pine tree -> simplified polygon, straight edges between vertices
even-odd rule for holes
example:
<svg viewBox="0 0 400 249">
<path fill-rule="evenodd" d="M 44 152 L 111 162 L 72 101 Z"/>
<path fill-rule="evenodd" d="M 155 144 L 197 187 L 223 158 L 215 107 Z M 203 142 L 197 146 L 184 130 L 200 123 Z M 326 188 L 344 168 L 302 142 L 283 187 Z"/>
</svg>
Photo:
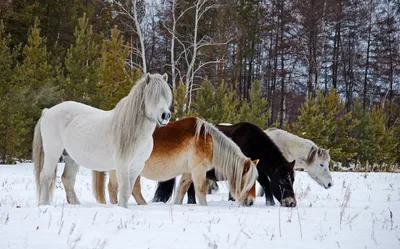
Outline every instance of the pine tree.
<svg viewBox="0 0 400 249">
<path fill-rule="evenodd" d="M 213 84 L 207 80 L 204 80 L 198 93 L 197 99 L 195 104 L 195 108 L 196 112 L 200 117 L 212 122 L 212 120 L 210 120 L 213 116 L 214 111 L 213 108 L 215 104 L 214 94 L 215 90 Z"/>
<path fill-rule="evenodd" d="M 22 153 L 27 154 L 31 148 L 32 135 L 34 127 L 41 114 L 41 110 L 45 107 L 50 107 L 60 100 L 55 85 L 58 69 L 53 67 L 48 61 L 48 55 L 46 47 L 46 40 L 40 37 L 39 23 L 36 19 L 28 37 L 28 41 L 23 50 L 22 55 L 23 58 L 22 63 L 18 63 L 13 74 L 13 79 L 20 92 L 21 100 L 19 104 L 21 111 L 17 114 L 25 117 L 25 126 L 26 131 L 24 143 L 21 146 Z"/>
<path fill-rule="evenodd" d="M 267 121 L 270 115 L 270 110 L 266 110 L 267 102 L 268 102 L 266 98 L 262 97 L 260 86 L 260 81 L 254 81 L 253 85 L 249 94 L 250 100 L 242 104 L 240 111 L 240 121 L 244 121 L 251 122 L 257 125 L 265 130 Z"/>
<path fill-rule="evenodd" d="M 357 155 L 357 149 L 358 145 L 356 140 L 351 135 L 351 133 L 359 123 L 359 120 L 352 118 L 352 112 L 345 113 L 344 107 L 345 109 L 344 103 L 336 92 L 334 88 L 325 96 L 320 91 L 315 98 L 309 97 L 305 103 L 301 106 L 301 113 L 296 122 L 285 128 L 294 133 L 305 138 L 312 140 L 321 147 L 326 148 L 330 148 L 330 154 L 333 161 L 344 163 L 353 158 Z"/>
<path fill-rule="evenodd" d="M 75 40 L 75 44 L 68 49 L 67 56 L 65 62 L 66 72 L 67 76 L 62 87 L 64 91 L 64 100 L 71 100 L 89 104 L 93 101 L 89 97 L 95 94 L 95 89 L 99 79 L 98 76 L 99 67 L 98 58 L 98 47 L 93 40 L 92 26 L 90 25 L 85 13 L 82 18 L 79 18 L 78 23 L 79 23 L 74 32 Z"/>
<path fill-rule="evenodd" d="M 357 150 L 357 154 L 358 154 L 357 158 L 360 163 L 364 166 L 368 162 L 373 164 L 376 147 L 375 137 L 372 125 L 370 118 L 370 114 L 369 111 L 362 111 L 362 104 L 359 100 L 354 104 L 352 112 L 354 113 L 354 117 L 361 121 L 358 126 L 354 131 L 353 134 L 359 143 L 359 146 Z"/>
<path fill-rule="evenodd" d="M 376 146 L 375 153 L 375 160 L 371 161 L 374 163 L 380 164 L 384 163 L 389 164 L 394 163 L 393 151 L 394 151 L 397 145 L 394 136 L 394 127 L 387 127 L 389 117 L 385 113 L 382 107 L 377 105 L 372 108 L 370 115 L 370 119 L 369 121 L 372 126 L 372 132 L 374 135 L 374 141 Z"/>
<path fill-rule="evenodd" d="M 182 118 L 186 116 L 186 112 L 185 108 L 188 100 L 186 93 L 186 88 L 182 81 L 180 80 L 177 85 L 175 90 L 173 93 L 173 102 L 174 112 L 172 115 L 172 120 L 174 121 Z"/>
<path fill-rule="evenodd" d="M 26 132 L 25 123 L 26 119 L 20 109 L 21 105 L 20 104 L 23 99 L 19 92 L 19 88 L 14 83 L 12 77 L 14 68 L 19 51 L 19 46 L 12 51 L 10 50 L 11 36 L 5 34 L 5 27 L 2 20 L 0 23 L 0 117 L 1 115 L 0 124 L 0 163 L 13 163 L 16 158 L 21 158 L 23 155 L 19 145 L 23 142 Z"/>
<path fill-rule="evenodd" d="M 217 89 L 207 80 L 205 80 L 202 85 L 202 87 L 197 97 L 196 106 L 196 111 L 199 116 L 213 123 L 234 123 L 238 120 L 237 113 L 238 101 L 234 98 L 235 92 L 231 89 L 227 88 L 223 82 L 221 82 Z"/>
<path fill-rule="evenodd" d="M 307 138 L 312 140 L 321 147 L 326 148 L 328 147 L 330 135 L 334 133 L 335 126 L 332 120 L 327 120 L 323 111 L 321 110 L 325 104 L 325 98 L 320 91 L 314 99 L 311 95 L 301 107 L 300 114 L 298 120 L 294 123 L 284 128 L 302 137 Z"/>
<path fill-rule="evenodd" d="M 126 68 L 125 61 L 128 57 L 129 53 L 127 46 L 124 45 L 124 42 L 116 25 L 112 31 L 110 41 L 104 41 L 101 49 L 100 68 L 100 75 L 99 73 L 100 80 L 97 86 L 96 103 L 102 109 L 111 109 L 124 97 L 128 95 L 133 85 L 140 77 L 141 72 L 139 69 L 133 70 L 135 69 L 127 70 Z"/>
<path fill-rule="evenodd" d="M 345 113 L 345 106 L 344 102 L 336 92 L 335 89 L 331 89 L 331 90 L 326 97 L 325 112 L 326 110 L 326 118 L 332 120 L 335 125 L 334 132 L 330 138 L 329 148 L 332 148 L 330 152 L 331 157 L 341 162 L 347 162 L 353 160 L 357 155 L 357 151 L 358 145 L 357 140 L 353 137 L 351 133 L 359 124 L 359 120 L 352 118 L 352 112 Z"/>
</svg>

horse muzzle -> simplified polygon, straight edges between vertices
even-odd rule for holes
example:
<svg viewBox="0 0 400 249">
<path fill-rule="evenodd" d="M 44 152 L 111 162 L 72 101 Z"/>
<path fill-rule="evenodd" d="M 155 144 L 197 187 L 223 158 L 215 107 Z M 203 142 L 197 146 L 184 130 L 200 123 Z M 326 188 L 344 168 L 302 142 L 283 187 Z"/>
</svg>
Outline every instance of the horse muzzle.
<svg viewBox="0 0 400 249">
<path fill-rule="evenodd" d="M 157 121 L 158 125 L 163 126 L 167 125 L 169 122 L 171 117 L 171 113 L 169 111 L 167 112 L 163 112 L 161 115 L 161 119 L 158 119 Z"/>
<path fill-rule="evenodd" d="M 284 198 L 281 202 L 281 205 L 285 207 L 296 207 L 297 203 L 295 198 L 293 197 L 288 197 Z"/>
</svg>

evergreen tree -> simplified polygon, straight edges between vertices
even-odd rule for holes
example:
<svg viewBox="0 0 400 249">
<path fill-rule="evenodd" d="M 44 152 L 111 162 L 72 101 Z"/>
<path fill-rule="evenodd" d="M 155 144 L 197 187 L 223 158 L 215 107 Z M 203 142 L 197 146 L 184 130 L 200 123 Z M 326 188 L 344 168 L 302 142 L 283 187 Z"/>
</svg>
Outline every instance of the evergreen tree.
<svg viewBox="0 0 400 249">
<path fill-rule="evenodd" d="M 90 25 L 85 13 L 82 18 L 79 18 L 78 25 L 75 30 L 74 34 L 75 38 L 75 44 L 68 49 L 67 56 L 65 62 L 66 72 L 67 76 L 62 87 L 64 91 L 64 100 L 71 100 L 91 104 L 90 96 L 95 94 L 96 85 L 99 79 L 98 76 L 99 72 L 98 53 L 98 47 L 93 40 L 92 26 Z"/>
<path fill-rule="evenodd" d="M 346 162 L 350 159 L 354 158 L 357 154 L 357 149 L 358 145 L 356 140 L 350 134 L 359 123 L 358 119 L 352 119 L 352 115 L 351 112 L 347 113 L 344 112 L 344 103 L 333 88 L 325 97 L 320 91 L 315 98 L 309 97 L 305 103 L 301 106 L 301 113 L 296 122 L 287 128 L 290 131 L 302 137 L 312 140 L 321 147 L 326 148 L 330 148 L 330 154 L 333 161 L 340 162 Z"/>
<path fill-rule="evenodd" d="M 260 85 L 260 81 L 254 81 L 253 85 L 249 94 L 250 99 L 249 102 L 243 103 L 240 109 L 240 117 L 239 121 L 244 121 L 251 122 L 259 126 L 260 128 L 265 129 L 267 121 L 270 115 L 270 110 L 265 111 L 268 102 L 266 98 L 262 97 L 261 92 Z"/>
<path fill-rule="evenodd" d="M 101 109 L 111 109 L 124 97 L 128 95 L 133 85 L 140 77 L 141 71 L 132 69 L 128 70 L 126 69 L 125 60 L 129 55 L 128 47 L 124 45 L 124 42 L 116 25 L 112 31 L 111 38 L 109 41 L 104 41 L 101 49 L 100 70 L 100 75 L 99 73 L 100 80 L 97 86 L 96 102 Z"/>
<path fill-rule="evenodd" d="M 23 142 L 26 132 L 25 123 L 25 117 L 20 110 L 21 106 L 20 104 L 23 99 L 20 93 L 20 89 L 16 86 L 12 80 L 13 71 L 19 51 L 19 47 L 11 51 L 10 47 L 11 41 L 10 35 L 6 35 L 3 21 L 0 21 L 0 117 L 1 115 L 0 124 L 0 163 L 13 163 L 16 158 L 21 158 L 23 155 L 19 145 Z"/>
<path fill-rule="evenodd" d="M 207 81 L 209 80 L 204 80 L 202 84 L 201 85 L 201 89 L 199 90 L 195 105 L 195 109 L 197 114 L 201 117 L 211 122 L 213 121 L 211 120 L 210 120 L 213 116 L 214 111 L 213 110 L 214 104 L 215 106 L 214 100 L 215 102 L 214 95 L 215 91 L 214 87 L 211 82 Z"/>
<path fill-rule="evenodd" d="M 23 138 L 25 139 L 21 146 L 22 153 L 27 154 L 31 148 L 32 135 L 34 127 L 41 114 L 41 110 L 45 107 L 49 107 L 55 104 L 59 99 L 58 93 L 55 87 L 55 83 L 57 79 L 57 75 L 58 69 L 53 67 L 48 61 L 48 55 L 46 45 L 46 40 L 40 37 L 40 30 L 38 26 L 37 18 L 29 34 L 27 43 L 24 48 L 22 53 L 23 57 L 22 63 L 18 63 L 13 74 L 13 79 L 21 95 L 20 110 L 17 114 L 25 116 L 25 128 L 27 132 Z"/>
<path fill-rule="evenodd" d="M 172 120 L 174 121 L 180 119 L 185 116 L 186 116 L 186 112 L 185 108 L 188 100 L 186 93 L 186 88 L 182 81 L 180 80 L 177 85 L 175 90 L 173 93 L 173 104 L 174 112 L 172 115 Z"/>
<path fill-rule="evenodd" d="M 199 116 L 213 123 L 234 123 L 238 120 L 237 113 L 238 101 L 234 98 L 235 92 L 231 89 L 227 88 L 223 81 L 216 90 L 210 81 L 205 80 L 202 85 L 202 87 L 197 97 L 196 106 L 196 111 Z"/>
</svg>

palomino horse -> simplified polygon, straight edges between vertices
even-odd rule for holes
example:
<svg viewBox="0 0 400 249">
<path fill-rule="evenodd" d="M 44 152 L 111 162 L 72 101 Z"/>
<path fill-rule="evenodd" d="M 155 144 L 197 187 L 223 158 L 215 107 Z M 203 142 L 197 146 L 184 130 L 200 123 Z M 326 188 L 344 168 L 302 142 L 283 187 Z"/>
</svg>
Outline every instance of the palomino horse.
<svg viewBox="0 0 400 249">
<path fill-rule="evenodd" d="M 167 126 L 156 128 L 153 134 L 154 143 L 154 147 L 150 157 L 146 162 L 143 170 L 140 175 L 151 180 L 162 181 L 168 180 L 182 174 L 189 173 L 193 178 L 197 198 L 200 205 L 206 205 L 206 172 L 214 167 L 217 174 L 228 180 L 233 196 L 243 205 L 249 205 L 255 197 L 255 182 L 257 178 L 257 172 L 256 167 L 258 160 L 253 161 L 249 158 L 245 157 L 238 146 L 212 125 L 199 118 L 189 117 L 174 122 L 170 122 Z M 105 173 L 93 171 L 93 188 L 96 199 L 101 203 L 105 203 L 104 190 L 104 182 Z M 111 171 L 109 186 L 110 198 L 112 203 L 117 203 L 116 194 L 119 181 Z M 140 178 L 137 178 L 133 193 L 134 197 L 138 204 L 146 204 L 140 190 Z M 184 195 L 191 182 L 187 183 L 181 182 L 181 188 L 182 190 L 175 200 L 175 204 L 181 204 Z M 65 169 L 70 168 L 66 166 Z M 250 191 L 252 195 L 248 194 Z"/>
<path fill-rule="evenodd" d="M 170 117 L 169 107 L 172 101 L 172 93 L 167 83 L 167 75 L 153 74 L 147 74 L 136 83 L 128 95 L 118 102 L 113 110 L 105 111 L 73 101 L 64 102 L 44 111 L 35 128 L 33 144 L 33 155 L 37 193 L 39 200 L 39 205 L 49 204 L 54 185 L 56 164 L 64 149 L 77 164 L 93 170 L 116 170 L 119 184 L 119 206 L 126 207 L 136 179 L 142 170 L 145 162 L 149 157 L 153 148 L 153 141 L 152 134 L 157 124 L 162 125 L 168 124 Z M 74 165 L 66 176 L 76 175 L 78 168 Z M 65 185 L 74 187 L 75 179 L 67 177 L 70 181 Z"/>
<path fill-rule="evenodd" d="M 257 168 L 259 176 L 258 181 L 264 189 L 271 189 L 276 199 L 284 206 L 291 207 L 296 206 L 296 201 L 293 190 L 294 176 L 294 169 L 295 161 L 288 162 L 279 149 L 267 135 L 257 126 L 248 122 L 243 122 L 230 126 L 216 125 L 216 127 L 235 142 L 241 149 L 243 153 L 251 158 L 258 158 L 259 162 Z M 165 182 L 160 182 L 153 201 L 168 201 L 172 194 L 174 187 L 174 183 L 175 179 Z M 209 171 L 206 178 L 213 180 L 225 180 L 223 178 L 216 176 L 214 171 Z M 272 196 L 266 199 L 267 205 L 274 205 L 274 200 Z M 189 203 L 195 201 L 191 194 L 188 199 Z M 190 179 L 186 179 L 183 174 L 181 181 L 190 181 Z"/>
</svg>

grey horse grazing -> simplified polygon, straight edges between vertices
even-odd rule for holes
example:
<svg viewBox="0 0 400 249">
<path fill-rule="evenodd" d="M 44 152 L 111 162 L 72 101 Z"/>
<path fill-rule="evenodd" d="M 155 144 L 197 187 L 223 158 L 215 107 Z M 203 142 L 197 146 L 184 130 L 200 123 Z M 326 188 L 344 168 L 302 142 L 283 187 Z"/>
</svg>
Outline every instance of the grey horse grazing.
<svg viewBox="0 0 400 249">
<path fill-rule="evenodd" d="M 330 158 L 329 149 L 324 149 L 319 147 L 311 140 L 302 138 L 286 131 L 275 128 L 270 128 L 264 131 L 274 142 L 280 149 L 288 161 L 296 160 L 295 169 L 305 169 L 311 178 L 317 182 L 321 186 L 327 189 L 333 186 L 333 182 L 329 167 Z M 261 187 L 257 196 L 261 196 L 265 193 Z"/>
</svg>

